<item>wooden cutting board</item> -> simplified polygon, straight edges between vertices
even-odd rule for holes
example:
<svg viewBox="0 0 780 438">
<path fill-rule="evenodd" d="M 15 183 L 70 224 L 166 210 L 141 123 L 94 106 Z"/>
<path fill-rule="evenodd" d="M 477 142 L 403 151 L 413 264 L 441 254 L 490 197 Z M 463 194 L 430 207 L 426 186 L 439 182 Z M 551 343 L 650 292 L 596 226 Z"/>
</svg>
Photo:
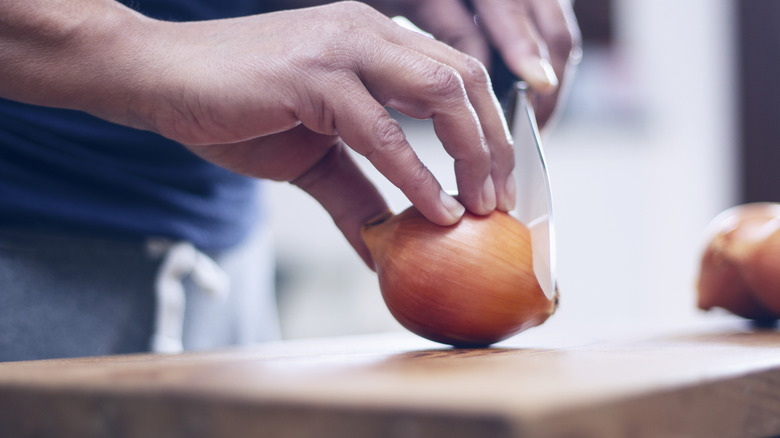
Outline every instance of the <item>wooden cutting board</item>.
<svg viewBox="0 0 780 438">
<path fill-rule="evenodd" d="M 745 325 L 727 324 L 684 332 L 649 336 L 609 334 L 603 336 L 549 335 L 521 335 L 493 349 L 461 350 L 443 347 L 407 334 L 397 334 L 287 342 L 224 351 L 170 355 L 140 355 L 0 364 L 0 437 L 321 437 L 734 437 L 756 437 L 780 434 L 780 331 L 754 331 Z"/>
</svg>

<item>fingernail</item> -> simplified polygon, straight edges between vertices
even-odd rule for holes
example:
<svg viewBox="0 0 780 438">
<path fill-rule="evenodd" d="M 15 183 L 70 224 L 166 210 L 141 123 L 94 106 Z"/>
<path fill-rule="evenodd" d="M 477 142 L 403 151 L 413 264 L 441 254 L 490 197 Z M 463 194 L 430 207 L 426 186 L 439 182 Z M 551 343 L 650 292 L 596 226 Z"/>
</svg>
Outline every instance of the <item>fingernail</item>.
<svg viewBox="0 0 780 438">
<path fill-rule="evenodd" d="M 542 69 L 547 80 L 551 86 L 556 87 L 559 85 L 559 81 L 553 67 L 547 59 L 541 59 L 539 63 Z"/>
<path fill-rule="evenodd" d="M 485 181 L 483 185 L 482 196 L 482 206 L 486 213 L 488 213 L 496 208 L 496 199 L 495 186 L 493 182 L 492 177 L 488 176 Z"/>
<path fill-rule="evenodd" d="M 440 193 L 440 196 L 442 204 L 445 208 L 455 220 L 459 220 L 465 212 L 465 207 L 461 204 L 453 197 L 448 194 L 442 190 Z"/>
<path fill-rule="evenodd" d="M 559 81 L 552 66 L 548 60 L 541 57 L 538 61 L 529 65 L 531 71 L 529 73 L 531 77 L 527 78 L 531 85 L 539 91 L 551 91 L 559 85 Z"/>
<path fill-rule="evenodd" d="M 514 170 L 508 177 L 505 184 L 505 189 L 500 201 L 499 209 L 503 211 L 508 212 L 514 209 L 516 204 L 516 186 L 514 174 Z"/>
</svg>

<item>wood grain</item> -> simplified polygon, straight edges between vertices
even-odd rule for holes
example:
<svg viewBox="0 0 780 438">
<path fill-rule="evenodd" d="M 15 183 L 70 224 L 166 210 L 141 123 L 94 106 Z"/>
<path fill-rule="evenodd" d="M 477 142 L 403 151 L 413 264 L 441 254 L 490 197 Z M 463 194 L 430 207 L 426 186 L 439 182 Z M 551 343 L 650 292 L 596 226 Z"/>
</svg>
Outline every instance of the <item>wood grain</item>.
<svg viewBox="0 0 780 438">
<path fill-rule="evenodd" d="M 727 326 L 681 334 L 644 337 L 522 337 L 492 349 L 449 349 L 406 334 L 384 335 L 278 343 L 243 349 L 166 356 L 142 355 L 0 364 L 0 437 L 50 436 L 69 437 L 400 437 L 759 437 L 780 434 L 780 332 L 754 331 L 742 326 Z"/>
</svg>

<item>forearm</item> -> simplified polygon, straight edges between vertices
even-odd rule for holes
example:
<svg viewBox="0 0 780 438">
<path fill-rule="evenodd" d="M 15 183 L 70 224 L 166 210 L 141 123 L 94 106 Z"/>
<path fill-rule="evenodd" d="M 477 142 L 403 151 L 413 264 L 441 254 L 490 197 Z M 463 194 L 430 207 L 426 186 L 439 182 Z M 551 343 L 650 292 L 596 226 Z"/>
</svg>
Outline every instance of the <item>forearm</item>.
<svg viewBox="0 0 780 438">
<path fill-rule="evenodd" d="M 153 94 L 153 84 L 150 80 L 149 43 L 144 30 L 151 27 L 153 21 L 111 0 L 1 0 L 0 8 L 0 96 L 32 104 L 82 110 L 107 119 L 146 129 L 148 122 L 139 116 L 143 106 L 138 104 L 144 94 Z"/>
<path fill-rule="evenodd" d="M 319 200 L 363 256 L 368 257 L 360 238 L 360 223 L 387 209 L 386 204 L 344 154 L 329 154 L 335 148 L 350 147 L 367 158 L 431 221 L 444 226 L 456 223 L 466 209 L 484 215 L 498 207 L 510 211 L 515 198 L 512 173 L 513 161 L 511 142 L 483 65 L 442 43 L 402 28 L 366 4 L 351 2 L 220 20 L 165 22 L 143 17 L 111 0 L 0 0 L 0 96 L 30 103 L 76 109 L 129 126 L 151 130 L 183 144 L 207 160 L 234 171 L 256 177 L 295 181 Z M 443 146 L 453 158 L 460 199 L 448 195 L 416 155 L 397 121 L 386 112 L 386 105 L 417 119 L 430 118 Z"/>
</svg>

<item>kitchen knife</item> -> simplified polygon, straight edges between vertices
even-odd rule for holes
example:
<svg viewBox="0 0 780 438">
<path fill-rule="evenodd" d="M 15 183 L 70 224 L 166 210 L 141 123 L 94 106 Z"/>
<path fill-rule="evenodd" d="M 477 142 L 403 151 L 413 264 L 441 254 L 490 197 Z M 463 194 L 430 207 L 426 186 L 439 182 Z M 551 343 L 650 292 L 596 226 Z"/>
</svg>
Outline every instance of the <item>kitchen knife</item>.
<svg viewBox="0 0 780 438">
<path fill-rule="evenodd" d="M 517 204 L 511 214 L 525 224 L 530 230 L 534 274 L 546 296 L 552 299 L 557 292 L 555 241 L 550 183 L 547 168 L 542 150 L 539 132 L 533 108 L 528 95 L 527 86 L 524 82 L 518 81 L 513 86 L 507 101 L 506 116 L 514 140 L 515 158 L 515 172 L 517 195 Z"/>
</svg>

